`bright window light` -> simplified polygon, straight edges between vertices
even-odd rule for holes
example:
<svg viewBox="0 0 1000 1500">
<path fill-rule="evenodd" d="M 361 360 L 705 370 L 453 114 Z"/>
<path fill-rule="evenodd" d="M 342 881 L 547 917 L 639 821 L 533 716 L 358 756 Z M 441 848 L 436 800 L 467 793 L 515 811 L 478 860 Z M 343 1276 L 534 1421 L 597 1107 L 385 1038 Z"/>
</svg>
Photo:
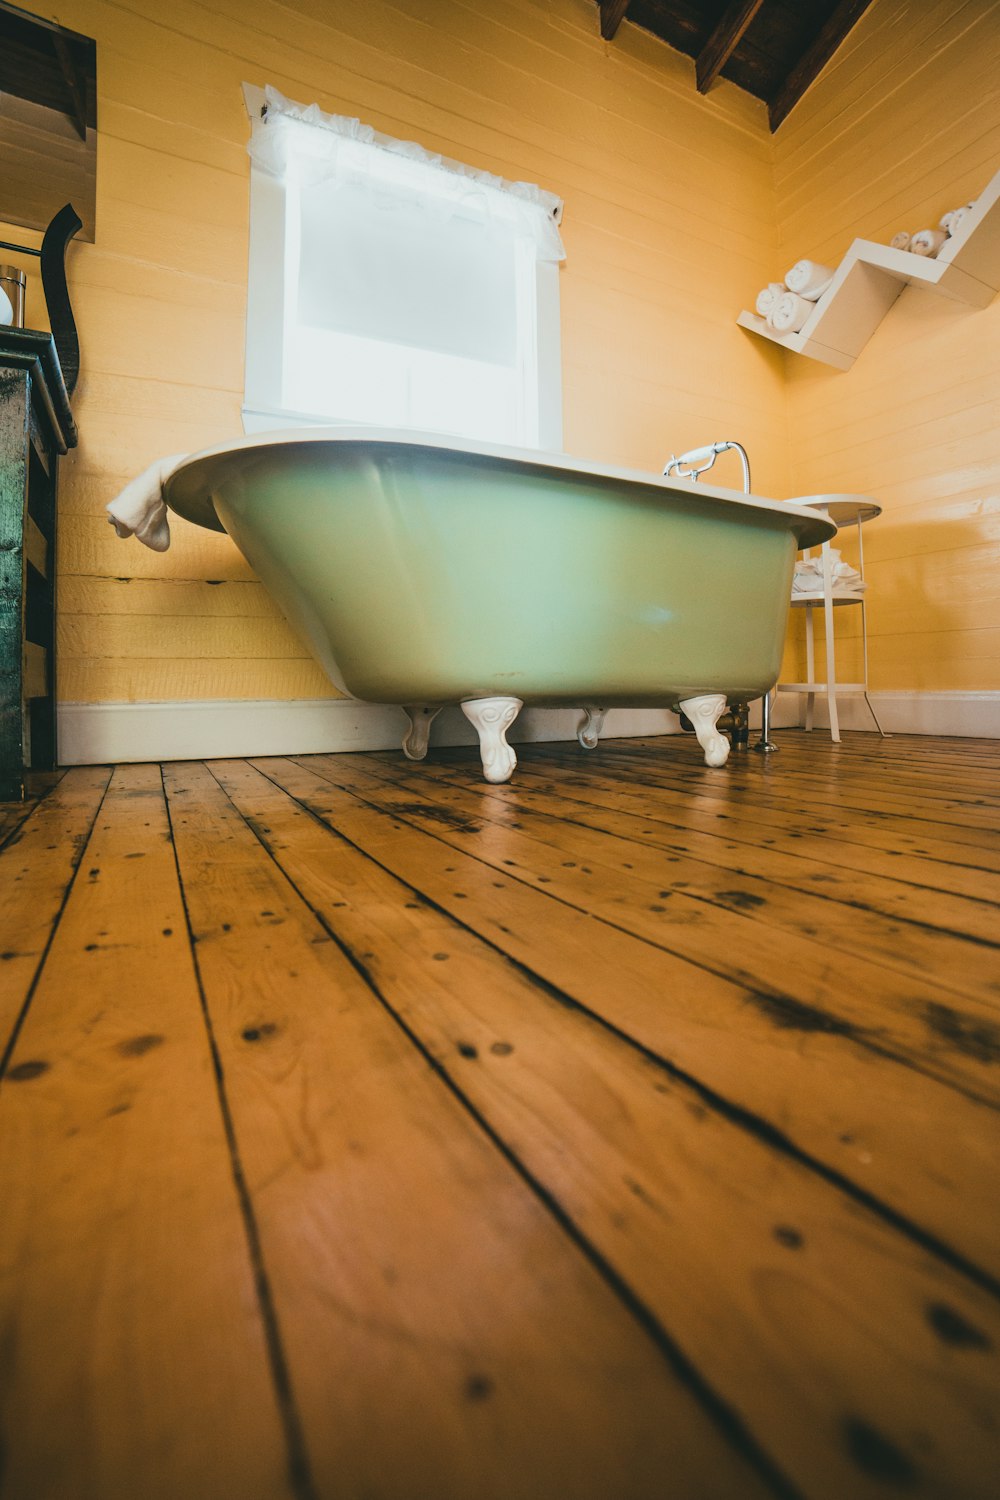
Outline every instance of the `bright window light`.
<svg viewBox="0 0 1000 1500">
<path fill-rule="evenodd" d="M 538 202 L 509 191 L 496 178 L 439 162 L 417 147 L 380 143 L 384 138 L 354 139 L 311 121 L 274 115 L 273 91 L 268 91 L 268 123 L 256 127 L 268 149 L 262 164 L 253 148 L 245 422 L 248 431 L 319 421 L 408 428 L 518 446 L 561 448 L 561 418 L 558 322 L 558 234 L 552 221 L 559 201 L 525 186 Z"/>
</svg>

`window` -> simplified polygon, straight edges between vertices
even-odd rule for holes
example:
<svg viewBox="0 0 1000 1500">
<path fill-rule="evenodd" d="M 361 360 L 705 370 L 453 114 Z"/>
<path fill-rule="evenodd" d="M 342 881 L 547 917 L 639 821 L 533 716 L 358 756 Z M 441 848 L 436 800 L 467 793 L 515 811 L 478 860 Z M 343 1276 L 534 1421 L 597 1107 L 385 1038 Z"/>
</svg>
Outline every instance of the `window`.
<svg viewBox="0 0 1000 1500">
<path fill-rule="evenodd" d="M 557 227 L 562 205 L 556 197 L 528 184 L 512 184 L 382 136 L 356 122 L 290 103 L 274 90 L 244 88 L 252 117 L 251 238 L 244 424 L 248 432 L 308 422 L 364 423 L 453 434 L 504 444 L 560 449 L 562 440 L 557 266 L 564 255 Z"/>
</svg>

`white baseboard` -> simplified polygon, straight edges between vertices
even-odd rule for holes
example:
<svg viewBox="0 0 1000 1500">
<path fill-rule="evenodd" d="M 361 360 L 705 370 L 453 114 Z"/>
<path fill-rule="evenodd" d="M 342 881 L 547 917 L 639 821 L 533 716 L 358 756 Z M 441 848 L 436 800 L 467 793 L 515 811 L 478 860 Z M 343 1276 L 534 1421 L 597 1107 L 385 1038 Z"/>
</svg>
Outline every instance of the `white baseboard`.
<svg viewBox="0 0 1000 1500">
<path fill-rule="evenodd" d="M 58 709 L 59 760 L 62 765 L 399 749 L 406 726 L 405 716 L 399 708 L 359 703 L 351 699 L 290 701 L 200 701 L 152 703 L 62 703 Z M 926 693 L 878 692 L 870 696 L 886 733 L 944 735 L 1000 738 L 1000 692 L 952 692 Z M 573 708 L 525 708 L 509 736 L 514 742 L 574 740 L 583 715 Z M 661 709 L 613 709 L 608 712 L 601 737 L 617 738 L 676 733 L 680 727 L 676 714 Z M 432 745 L 474 745 L 475 733 L 456 706 L 444 710 L 432 729 Z M 875 730 L 862 696 L 844 696 L 837 702 L 843 729 Z M 771 717 L 775 729 L 799 723 L 800 695 L 778 694 Z M 817 696 L 815 723 L 823 729 L 828 725 L 825 702 Z M 751 724 L 759 725 L 759 703 L 751 706 Z"/>
<path fill-rule="evenodd" d="M 399 749 L 408 723 L 401 708 L 364 704 L 350 699 L 289 701 L 203 701 L 131 703 L 63 703 L 58 706 L 59 762 L 64 765 Z M 570 708 L 524 708 L 509 735 L 512 742 L 573 740 L 582 721 L 582 711 Z M 680 728 L 677 715 L 662 709 L 612 709 L 607 714 L 603 735 L 612 738 L 675 733 Z M 431 735 L 432 745 L 475 745 L 476 734 L 458 707 L 448 707 L 434 723 Z"/>
<path fill-rule="evenodd" d="M 895 692 L 881 691 L 868 694 L 885 734 L 902 734 L 1000 738 L 1000 691 Z M 876 730 L 863 695 L 857 693 L 838 697 L 838 715 L 842 730 Z M 799 723 L 804 707 L 803 694 L 777 693 L 772 710 L 772 725 L 776 728 L 793 726 Z M 828 729 L 829 719 L 825 698 L 818 693 L 815 704 L 815 725 Z M 759 723 L 759 708 L 753 705 L 750 722 Z"/>
</svg>

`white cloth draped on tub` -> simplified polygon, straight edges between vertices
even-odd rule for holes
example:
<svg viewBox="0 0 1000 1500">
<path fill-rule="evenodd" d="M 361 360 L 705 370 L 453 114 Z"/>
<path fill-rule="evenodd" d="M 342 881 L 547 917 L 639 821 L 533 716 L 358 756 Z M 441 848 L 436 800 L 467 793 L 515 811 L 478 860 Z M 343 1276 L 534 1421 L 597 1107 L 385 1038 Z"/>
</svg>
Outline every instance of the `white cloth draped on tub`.
<svg viewBox="0 0 1000 1500">
<path fill-rule="evenodd" d="M 158 552 L 166 551 L 170 545 L 170 533 L 166 505 L 163 498 L 163 489 L 170 476 L 189 455 L 177 454 L 156 461 L 127 484 L 119 494 L 106 507 L 110 523 L 120 538 L 134 537 L 149 549 Z"/>
</svg>

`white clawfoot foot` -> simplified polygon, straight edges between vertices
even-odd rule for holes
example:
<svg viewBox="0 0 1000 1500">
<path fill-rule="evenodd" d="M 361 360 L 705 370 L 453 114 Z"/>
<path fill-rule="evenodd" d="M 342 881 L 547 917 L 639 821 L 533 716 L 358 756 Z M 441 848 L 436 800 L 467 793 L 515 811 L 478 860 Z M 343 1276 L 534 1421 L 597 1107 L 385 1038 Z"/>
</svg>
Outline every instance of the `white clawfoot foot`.
<svg viewBox="0 0 1000 1500">
<path fill-rule="evenodd" d="M 497 696 L 461 702 L 461 708 L 478 733 L 484 776 L 490 783 L 502 783 L 509 780 L 517 763 L 515 753 L 506 741 L 505 734 L 523 705 L 522 700 L 511 696 Z"/>
<path fill-rule="evenodd" d="M 720 694 L 709 694 L 682 701 L 679 706 L 692 724 L 699 743 L 704 751 L 705 763 L 711 767 L 720 767 L 726 763 L 730 749 L 730 742 L 725 736 L 717 732 L 717 722 L 727 709 L 727 698 Z"/>
<path fill-rule="evenodd" d="M 402 749 L 408 759 L 418 761 L 426 757 L 429 745 L 429 733 L 432 722 L 440 711 L 440 707 L 424 704 L 403 705 L 410 726 L 402 741 Z"/>
<path fill-rule="evenodd" d="M 578 730 L 577 737 L 582 748 L 593 749 L 597 746 L 607 710 L 590 705 L 584 705 L 583 710 L 586 716 L 584 722 Z"/>
</svg>

